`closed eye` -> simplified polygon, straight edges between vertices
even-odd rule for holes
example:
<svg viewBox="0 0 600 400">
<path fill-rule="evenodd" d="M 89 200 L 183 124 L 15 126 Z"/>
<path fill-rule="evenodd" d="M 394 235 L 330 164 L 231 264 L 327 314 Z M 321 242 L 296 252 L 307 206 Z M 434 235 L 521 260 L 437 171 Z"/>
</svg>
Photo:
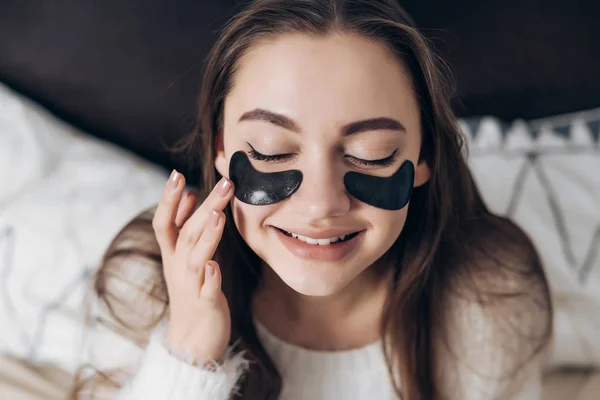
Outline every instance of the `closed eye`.
<svg viewBox="0 0 600 400">
<path fill-rule="evenodd" d="M 370 167 L 371 166 L 383 167 L 393 165 L 396 160 L 396 154 L 398 150 L 397 148 L 391 155 L 385 158 L 373 160 L 367 160 L 348 155 L 346 157 L 349 161 L 357 165 Z"/>
<path fill-rule="evenodd" d="M 248 153 L 250 158 L 259 161 L 270 162 L 274 162 L 283 161 L 289 158 L 294 155 L 291 153 L 271 155 L 267 155 L 260 153 L 253 148 L 249 143 L 247 143 L 251 149 Z"/>
<path fill-rule="evenodd" d="M 350 162 L 358 166 L 373 167 L 384 167 L 393 165 L 397 158 L 396 154 L 399 149 L 395 149 L 391 155 L 385 158 L 373 160 L 367 160 L 348 155 L 345 156 Z M 248 143 L 251 149 L 248 154 L 251 159 L 264 162 L 278 162 L 287 160 L 295 154 L 289 153 L 270 155 L 263 154 L 257 151 Z"/>
</svg>

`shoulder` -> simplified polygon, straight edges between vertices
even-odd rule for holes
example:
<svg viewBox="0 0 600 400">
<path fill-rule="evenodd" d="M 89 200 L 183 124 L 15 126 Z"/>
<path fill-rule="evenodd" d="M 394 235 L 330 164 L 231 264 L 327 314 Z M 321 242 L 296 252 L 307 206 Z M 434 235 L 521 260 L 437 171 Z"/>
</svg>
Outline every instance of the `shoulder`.
<svg viewBox="0 0 600 400">
<path fill-rule="evenodd" d="M 538 255 L 531 241 L 521 229 L 507 219 L 491 216 L 488 219 L 481 221 L 472 228 L 472 233 L 465 235 L 465 254 L 460 257 L 461 261 L 448 279 L 447 291 L 444 295 L 444 309 L 448 325 L 456 330 L 478 332 L 486 331 L 496 339 L 490 343 L 511 341 L 515 345 L 523 345 L 527 342 L 524 338 L 540 338 L 536 342 L 546 341 L 551 321 L 551 303 L 548 284 Z"/>
<path fill-rule="evenodd" d="M 527 379 L 539 372 L 542 358 L 551 334 L 552 314 L 548 285 L 536 251 L 531 242 L 524 232 L 511 222 L 502 218 L 492 216 L 474 226 L 471 234 L 467 234 L 464 250 L 470 253 L 459 257 L 463 261 L 448 279 L 449 285 L 439 309 L 434 312 L 434 317 L 443 321 L 444 330 L 440 332 L 436 341 L 437 365 L 442 366 L 445 385 L 450 381 L 463 388 L 477 388 L 494 393 L 496 399 L 502 393 L 514 392 L 524 385 Z"/>
</svg>

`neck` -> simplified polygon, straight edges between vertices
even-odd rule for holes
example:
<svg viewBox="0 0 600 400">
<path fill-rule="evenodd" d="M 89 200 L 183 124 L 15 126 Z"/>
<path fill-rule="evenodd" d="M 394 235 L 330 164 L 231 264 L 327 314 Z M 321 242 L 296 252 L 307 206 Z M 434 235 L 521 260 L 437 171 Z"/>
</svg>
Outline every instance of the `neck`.
<svg viewBox="0 0 600 400">
<path fill-rule="evenodd" d="M 262 269 L 262 280 L 253 297 L 253 313 L 268 330 L 283 340 L 304 347 L 317 350 L 344 350 L 360 347 L 380 339 L 381 317 L 387 298 L 392 277 L 391 268 L 380 265 L 373 265 L 365 270 L 340 292 L 326 296 L 309 296 L 298 293 L 291 288 L 268 266 L 264 265 Z"/>
</svg>

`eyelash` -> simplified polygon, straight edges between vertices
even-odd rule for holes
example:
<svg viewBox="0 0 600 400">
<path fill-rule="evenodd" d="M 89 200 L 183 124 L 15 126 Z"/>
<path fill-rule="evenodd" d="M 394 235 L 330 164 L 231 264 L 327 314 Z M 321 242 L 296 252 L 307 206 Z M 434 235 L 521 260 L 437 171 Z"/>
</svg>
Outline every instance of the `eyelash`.
<svg viewBox="0 0 600 400">
<path fill-rule="evenodd" d="M 269 155 L 265 155 L 258 152 L 251 146 L 250 145 L 251 149 L 248 153 L 250 157 L 251 158 L 255 160 L 267 162 L 275 162 L 282 161 L 288 158 L 293 154 L 289 153 L 285 154 Z"/>
<path fill-rule="evenodd" d="M 376 160 L 366 160 L 347 155 L 346 157 L 352 161 L 350 162 L 360 165 L 365 166 L 369 166 L 386 167 L 394 164 L 396 160 L 396 154 L 398 150 L 397 148 L 391 155 L 385 158 Z"/>
<path fill-rule="evenodd" d="M 373 167 L 371 166 L 382 167 L 386 167 L 392 165 L 396 160 L 396 154 L 398 150 L 397 148 L 391 155 L 385 158 L 376 160 L 366 160 L 347 155 L 346 157 L 353 163 L 362 166 Z M 252 146 L 248 143 L 251 149 L 248 153 L 250 158 L 259 161 L 270 162 L 274 162 L 283 161 L 294 155 L 291 153 L 272 155 L 265 155 L 256 151 Z"/>
</svg>

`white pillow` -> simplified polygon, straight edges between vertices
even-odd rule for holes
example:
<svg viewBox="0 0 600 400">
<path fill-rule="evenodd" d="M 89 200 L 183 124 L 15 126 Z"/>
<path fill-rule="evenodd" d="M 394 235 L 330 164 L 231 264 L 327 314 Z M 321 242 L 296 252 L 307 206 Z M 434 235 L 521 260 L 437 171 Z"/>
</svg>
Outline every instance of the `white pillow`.
<svg viewBox="0 0 600 400">
<path fill-rule="evenodd" d="M 0 84 L 0 352 L 56 364 L 72 372 L 80 361 L 84 293 L 89 290 L 89 277 L 95 270 L 107 245 L 124 224 L 143 209 L 157 202 L 167 178 L 165 171 L 117 147 L 89 136 L 62 122 L 38 106 Z"/>
<path fill-rule="evenodd" d="M 474 119 L 460 122 L 470 142 L 469 162 L 476 181 L 488 206 L 495 213 L 508 216 L 529 234 L 539 251 L 550 283 L 555 310 L 554 342 L 550 365 L 600 366 L 600 147 L 598 139 L 600 132 L 600 109 L 585 112 L 525 122 L 519 119 L 508 125 L 494 118 Z"/>
</svg>

